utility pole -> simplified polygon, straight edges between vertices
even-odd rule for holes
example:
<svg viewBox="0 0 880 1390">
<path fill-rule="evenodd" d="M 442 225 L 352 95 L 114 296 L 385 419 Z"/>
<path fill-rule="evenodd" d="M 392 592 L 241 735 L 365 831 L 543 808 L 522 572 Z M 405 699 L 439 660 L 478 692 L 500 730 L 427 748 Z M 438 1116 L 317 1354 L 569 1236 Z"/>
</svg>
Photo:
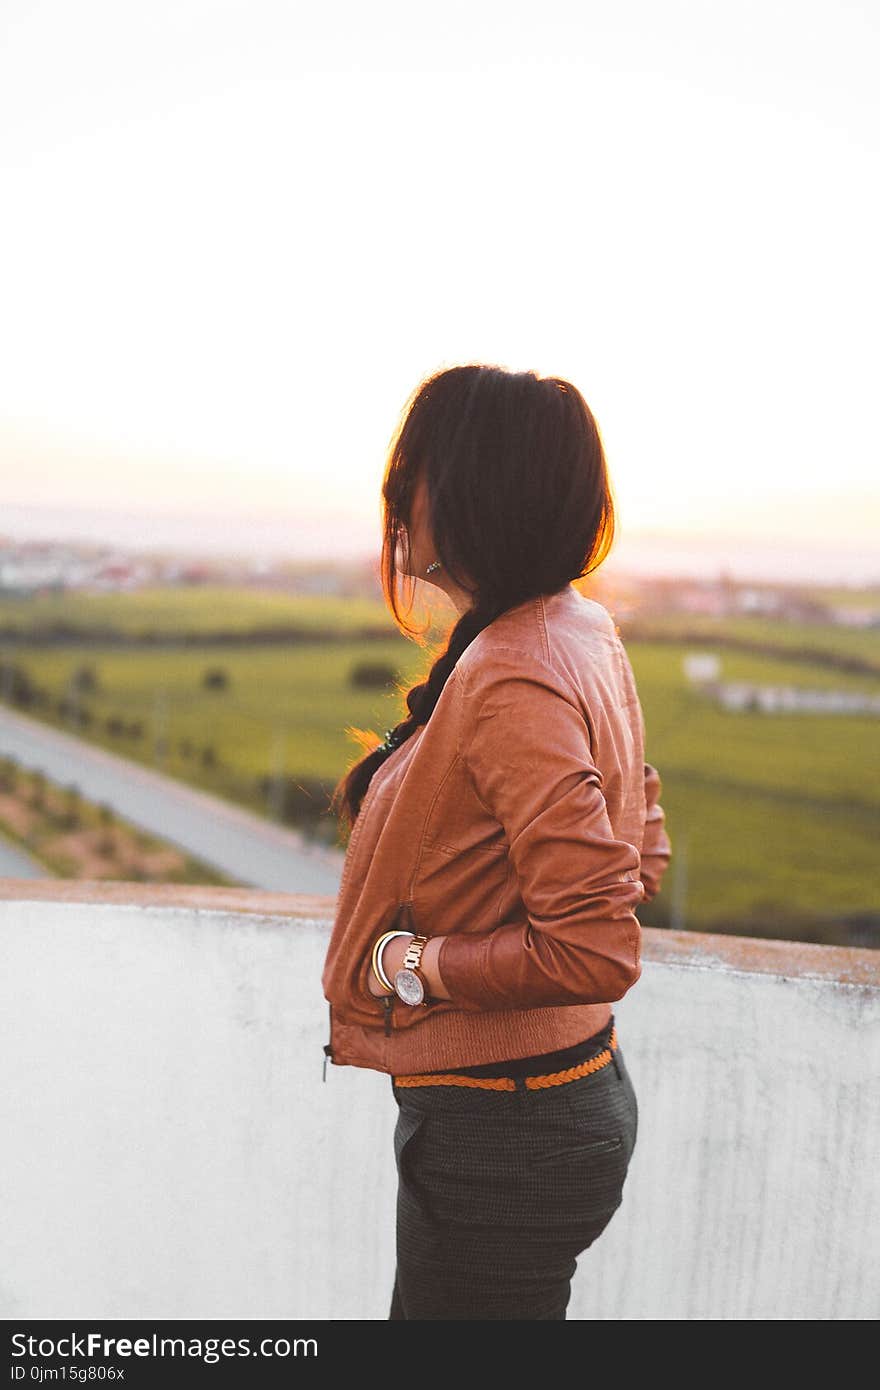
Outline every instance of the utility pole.
<svg viewBox="0 0 880 1390">
<path fill-rule="evenodd" d="M 79 693 L 76 680 L 76 670 L 70 674 L 65 687 L 65 694 L 68 711 L 67 722 L 76 730 L 79 723 L 78 709 L 79 705 Z"/>
<path fill-rule="evenodd" d="M 671 929 L 682 931 L 686 929 L 687 877 L 688 868 L 687 864 L 689 836 L 683 833 L 672 857 L 673 863 L 673 881 L 672 885 L 670 923 Z"/>
<path fill-rule="evenodd" d="M 282 820 L 284 801 L 284 785 L 286 742 L 286 732 L 280 724 L 275 729 L 271 762 L 271 771 L 269 787 L 269 812 L 271 817 L 277 820 Z"/>
<path fill-rule="evenodd" d="M 168 708 L 167 691 L 163 687 L 156 691 L 154 703 L 154 728 L 153 751 L 154 762 L 157 767 L 164 767 L 165 763 L 168 744 L 167 736 L 168 720 Z"/>
</svg>

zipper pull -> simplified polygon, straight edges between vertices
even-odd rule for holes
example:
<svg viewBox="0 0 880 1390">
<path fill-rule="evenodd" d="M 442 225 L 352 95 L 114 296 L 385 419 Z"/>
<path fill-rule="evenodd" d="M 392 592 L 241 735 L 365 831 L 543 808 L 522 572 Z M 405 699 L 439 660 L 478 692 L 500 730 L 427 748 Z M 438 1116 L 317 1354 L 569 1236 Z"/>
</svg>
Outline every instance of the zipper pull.
<svg viewBox="0 0 880 1390">
<path fill-rule="evenodd" d="M 392 1013 L 393 1003 L 395 996 L 394 994 L 387 994 L 383 996 L 382 1001 L 385 1016 L 384 1023 L 384 1030 L 385 1036 L 391 1036 L 392 1028 Z"/>
<path fill-rule="evenodd" d="M 322 1081 L 326 1083 L 326 1072 L 328 1059 L 332 1060 L 332 1004 L 328 1004 L 330 1023 L 330 1035 L 327 1043 L 323 1047 L 324 1056 L 322 1074 Z"/>
</svg>

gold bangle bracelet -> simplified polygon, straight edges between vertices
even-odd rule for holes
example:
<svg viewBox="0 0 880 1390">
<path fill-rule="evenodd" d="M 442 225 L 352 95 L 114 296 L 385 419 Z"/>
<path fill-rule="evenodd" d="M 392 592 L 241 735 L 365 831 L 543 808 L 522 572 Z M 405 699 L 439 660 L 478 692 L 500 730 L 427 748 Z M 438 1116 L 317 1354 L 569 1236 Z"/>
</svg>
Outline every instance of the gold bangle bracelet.
<svg viewBox="0 0 880 1390">
<path fill-rule="evenodd" d="M 387 931 L 380 935 L 374 944 L 371 959 L 371 964 L 374 976 L 377 980 L 388 993 L 395 993 L 394 988 L 381 972 L 379 961 L 380 952 L 387 941 L 396 936 L 413 936 L 412 932 L 397 929 Z"/>
<path fill-rule="evenodd" d="M 393 992 L 388 987 L 386 983 L 381 977 L 378 972 L 377 957 L 377 949 L 374 944 L 371 961 L 371 968 L 373 976 L 380 985 L 385 993 Z"/>
</svg>

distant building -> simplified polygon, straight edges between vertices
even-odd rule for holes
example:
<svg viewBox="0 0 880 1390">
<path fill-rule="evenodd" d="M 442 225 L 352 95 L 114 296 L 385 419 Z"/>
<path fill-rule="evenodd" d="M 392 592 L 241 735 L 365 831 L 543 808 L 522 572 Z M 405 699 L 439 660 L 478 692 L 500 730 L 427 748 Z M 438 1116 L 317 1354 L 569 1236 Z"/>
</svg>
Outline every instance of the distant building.
<svg viewBox="0 0 880 1390">
<path fill-rule="evenodd" d="M 347 586 L 342 575 L 337 571 L 328 568 L 327 570 L 304 573 L 297 578 L 296 585 L 296 592 L 306 595 L 340 596 L 346 593 Z"/>
<path fill-rule="evenodd" d="M 746 613 L 767 614 L 775 615 L 779 613 L 783 602 L 781 595 L 774 590 L 751 587 L 745 587 L 739 591 L 736 601 L 736 605 L 740 612 Z"/>
<path fill-rule="evenodd" d="M 833 621 L 839 625 L 860 628 L 868 628 L 880 626 L 880 608 L 844 606 L 837 606 L 831 609 Z"/>
<path fill-rule="evenodd" d="M 718 655 L 707 653 L 689 653 L 684 656 L 682 664 L 687 679 L 694 684 L 698 684 L 717 680 L 721 671 L 721 662 Z"/>
<path fill-rule="evenodd" d="M 732 611 L 731 596 L 724 590 L 712 585 L 690 584 L 679 589 L 676 605 L 681 612 L 713 616 L 726 616 Z"/>
<path fill-rule="evenodd" d="M 717 697 L 723 708 L 733 712 L 754 711 L 765 713 L 788 713 L 857 714 L 880 715 L 880 694 L 867 694 L 860 692 L 829 689 L 810 689 L 787 685 L 760 685 L 748 682 L 715 683 L 710 692 Z"/>
</svg>

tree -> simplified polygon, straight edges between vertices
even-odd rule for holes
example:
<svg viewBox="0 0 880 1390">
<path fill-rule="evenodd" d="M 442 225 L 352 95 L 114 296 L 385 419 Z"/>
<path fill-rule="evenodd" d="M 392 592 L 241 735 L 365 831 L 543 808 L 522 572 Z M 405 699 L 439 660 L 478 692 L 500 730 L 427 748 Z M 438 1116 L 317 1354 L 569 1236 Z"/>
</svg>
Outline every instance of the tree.
<svg viewBox="0 0 880 1390">
<path fill-rule="evenodd" d="M 81 801 L 79 789 L 75 783 L 70 783 L 66 789 L 66 805 L 61 815 L 60 819 L 64 828 L 72 830 L 78 828 L 81 822 Z"/>
<path fill-rule="evenodd" d="M 35 686 L 25 669 L 16 663 L 5 663 L 1 689 L 4 698 L 16 705 L 29 707 L 34 703 Z"/>
<path fill-rule="evenodd" d="M 378 689 L 384 689 L 394 685 L 397 677 L 394 669 L 386 663 L 377 662 L 360 662 L 353 667 L 350 674 L 350 684 L 357 688 Z"/>
<path fill-rule="evenodd" d="M 69 689 L 79 695 L 87 694 L 94 694 L 100 689 L 97 674 L 94 665 L 82 665 L 75 669 L 70 679 Z"/>
<path fill-rule="evenodd" d="M 230 683 L 227 671 L 223 668 L 216 667 L 207 669 L 204 673 L 202 679 L 202 687 L 207 690 L 227 690 Z"/>
<path fill-rule="evenodd" d="M 44 773 L 39 769 L 32 772 L 31 782 L 32 786 L 31 797 L 32 806 L 37 809 L 43 809 L 46 804 L 46 778 Z"/>
<path fill-rule="evenodd" d="M 281 820 L 290 824 L 306 823 L 315 824 L 327 816 L 334 784 L 318 777 L 301 774 L 297 775 L 286 775 L 280 779 L 267 775 L 257 778 L 257 785 L 260 796 L 265 798 L 272 795 L 277 814 Z"/>
</svg>

